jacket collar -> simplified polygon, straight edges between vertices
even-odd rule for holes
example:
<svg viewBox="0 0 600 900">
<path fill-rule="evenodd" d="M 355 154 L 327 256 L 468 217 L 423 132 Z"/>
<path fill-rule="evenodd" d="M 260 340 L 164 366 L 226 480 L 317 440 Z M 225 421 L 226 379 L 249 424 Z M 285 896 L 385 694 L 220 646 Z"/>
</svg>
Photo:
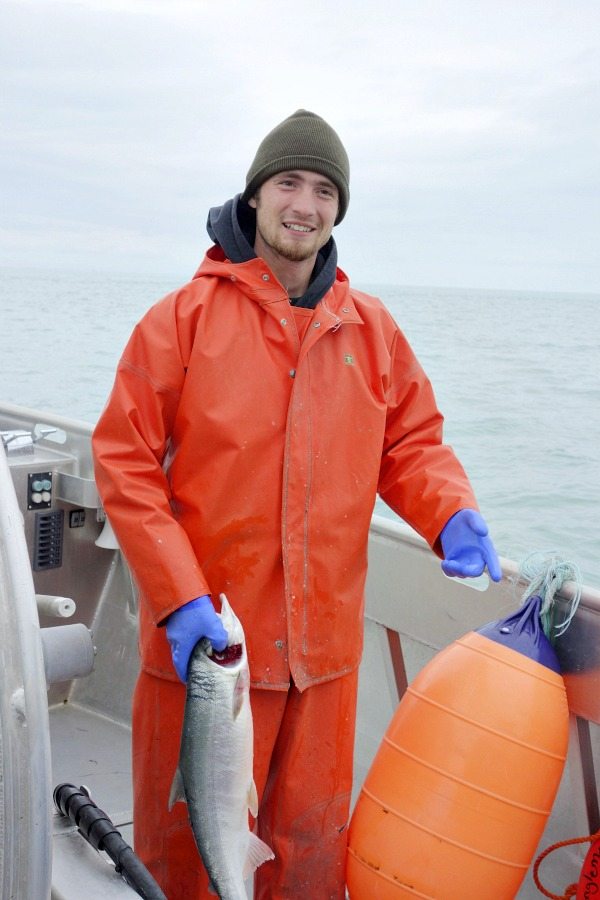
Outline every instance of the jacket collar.
<svg viewBox="0 0 600 900">
<path fill-rule="evenodd" d="M 239 194 L 232 199 L 225 202 L 222 206 L 211 208 L 208 215 L 207 230 L 210 237 L 223 251 L 227 259 L 236 264 L 245 263 L 256 258 L 254 247 L 256 228 L 256 214 L 254 209 L 241 198 Z M 334 240 L 331 236 L 326 244 L 319 250 L 308 287 L 303 296 L 294 299 L 293 305 L 306 308 L 315 308 L 335 281 L 337 264 L 337 248 Z"/>
<path fill-rule="evenodd" d="M 284 288 L 262 258 L 256 257 L 242 263 L 232 263 L 226 256 L 220 246 L 216 245 L 209 249 L 194 276 L 194 280 L 205 277 L 217 277 L 236 284 L 239 290 L 263 306 L 277 302 L 285 302 L 289 307 L 289 299 Z M 328 313 L 339 319 L 340 323 L 349 322 L 362 324 L 363 320 L 356 308 L 350 288 L 349 279 L 343 270 L 337 267 L 334 282 L 322 299 Z"/>
</svg>

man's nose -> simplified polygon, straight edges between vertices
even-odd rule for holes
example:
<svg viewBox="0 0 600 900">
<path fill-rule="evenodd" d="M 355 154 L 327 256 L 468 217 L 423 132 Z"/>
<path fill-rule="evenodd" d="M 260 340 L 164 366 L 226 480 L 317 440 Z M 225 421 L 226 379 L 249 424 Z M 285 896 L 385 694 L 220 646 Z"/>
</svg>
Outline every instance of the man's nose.
<svg viewBox="0 0 600 900">
<path fill-rule="evenodd" d="M 316 212 L 316 206 L 314 194 L 312 188 L 308 185 L 302 185 L 294 194 L 293 203 L 292 207 L 295 213 L 304 218 L 309 218 L 314 216 Z"/>
</svg>

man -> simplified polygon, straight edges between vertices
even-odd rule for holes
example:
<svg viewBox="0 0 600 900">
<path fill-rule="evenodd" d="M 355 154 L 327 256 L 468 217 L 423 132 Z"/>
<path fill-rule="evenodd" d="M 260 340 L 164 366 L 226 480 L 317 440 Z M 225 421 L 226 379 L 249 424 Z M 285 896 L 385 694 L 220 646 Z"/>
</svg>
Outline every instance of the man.
<svg viewBox="0 0 600 900">
<path fill-rule="evenodd" d="M 204 635 L 220 650 L 227 639 L 211 601 L 224 591 L 245 627 L 252 683 L 251 698 L 255 731 L 255 779 L 260 800 L 258 832 L 277 856 L 257 870 L 255 898 L 343 898 L 345 847 L 351 785 L 357 672 L 360 659 L 368 529 L 376 493 L 423 535 L 443 561 L 445 572 L 465 577 L 480 574 L 487 564 L 492 579 L 501 579 L 499 563 L 465 473 L 449 447 L 442 444 L 442 420 L 429 383 L 401 332 L 379 300 L 352 289 L 337 264 L 332 228 L 343 219 L 349 204 L 349 161 L 337 133 L 317 115 L 300 109 L 266 135 L 251 165 L 243 194 L 209 213 L 208 232 L 214 243 L 192 281 L 154 306 L 135 329 L 118 368 L 115 387 L 94 434 L 97 481 L 107 511 L 140 590 L 140 641 L 142 665 L 133 707 L 134 818 L 136 848 L 171 900 L 206 897 L 206 880 L 182 805 L 167 812 L 169 788 L 177 760 L 187 666 L 193 645 Z"/>
</svg>

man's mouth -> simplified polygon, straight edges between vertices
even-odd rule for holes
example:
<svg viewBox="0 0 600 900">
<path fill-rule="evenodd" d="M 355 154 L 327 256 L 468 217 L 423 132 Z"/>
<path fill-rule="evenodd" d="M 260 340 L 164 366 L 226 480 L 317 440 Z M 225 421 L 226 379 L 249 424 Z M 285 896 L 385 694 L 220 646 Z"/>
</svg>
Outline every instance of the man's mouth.
<svg viewBox="0 0 600 900">
<path fill-rule="evenodd" d="M 303 233 L 307 233 L 311 232 L 316 229 L 310 226 L 293 223 L 284 223 L 284 227 L 289 230 Z"/>
</svg>

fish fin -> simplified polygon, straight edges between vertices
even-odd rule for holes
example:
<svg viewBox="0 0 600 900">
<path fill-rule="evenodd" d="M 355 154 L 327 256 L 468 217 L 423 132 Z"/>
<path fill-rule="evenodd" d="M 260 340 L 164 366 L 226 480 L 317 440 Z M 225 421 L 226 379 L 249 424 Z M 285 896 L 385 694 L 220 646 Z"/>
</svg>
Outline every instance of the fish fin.
<svg viewBox="0 0 600 900">
<path fill-rule="evenodd" d="M 248 804 L 248 808 L 252 816 L 256 818 L 258 814 L 258 800 L 256 786 L 253 779 L 249 787 L 247 800 Z"/>
<path fill-rule="evenodd" d="M 265 862 L 276 857 L 270 847 L 253 833 L 251 832 L 249 836 L 249 841 L 247 854 L 244 866 L 243 875 L 244 880 L 251 876 L 256 869 Z"/>
<path fill-rule="evenodd" d="M 221 612 L 218 614 L 221 619 L 223 626 L 228 634 L 228 645 L 240 644 L 245 642 L 244 631 L 241 623 L 233 611 L 225 594 L 220 593 L 221 607 Z"/>
<path fill-rule="evenodd" d="M 183 782 L 183 778 L 179 766 L 175 773 L 170 792 L 168 804 L 168 808 L 170 812 L 176 802 L 180 801 L 185 803 L 186 801 L 185 791 Z"/>
</svg>

